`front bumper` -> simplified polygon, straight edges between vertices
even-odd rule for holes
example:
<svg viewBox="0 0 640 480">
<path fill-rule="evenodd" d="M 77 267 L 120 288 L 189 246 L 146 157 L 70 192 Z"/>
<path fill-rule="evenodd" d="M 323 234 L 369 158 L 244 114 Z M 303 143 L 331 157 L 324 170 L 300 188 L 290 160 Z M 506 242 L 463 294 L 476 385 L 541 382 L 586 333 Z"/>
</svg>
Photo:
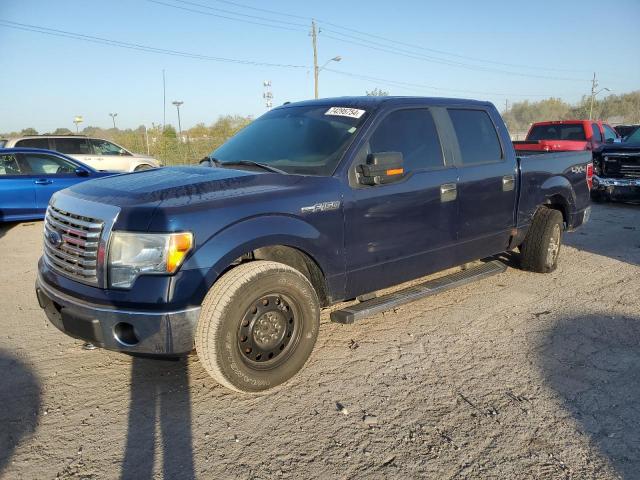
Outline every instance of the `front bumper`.
<svg viewBox="0 0 640 480">
<path fill-rule="evenodd" d="M 604 194 L 613 199 L 628 200 L 640 200 L 640 179 L 626 178 L 611 178 L 594 175 L 593 180 L 593 187 L 591 191 Z"/>
<path fill-rule="evenodd" d="M 177 311 L 163 312 L 132 311 L 93 305 L 72 297 L 57 290 L 39 277 L 36 282 L 36 293 L 40 307 L 44 309 L 46 315 L 53 325 L 68 335 L 110 350 L 148 355 L 169 356 L 187 355 L 194 347 L 195 331 L 201 307 L 195 307 Z"/>
</svg>

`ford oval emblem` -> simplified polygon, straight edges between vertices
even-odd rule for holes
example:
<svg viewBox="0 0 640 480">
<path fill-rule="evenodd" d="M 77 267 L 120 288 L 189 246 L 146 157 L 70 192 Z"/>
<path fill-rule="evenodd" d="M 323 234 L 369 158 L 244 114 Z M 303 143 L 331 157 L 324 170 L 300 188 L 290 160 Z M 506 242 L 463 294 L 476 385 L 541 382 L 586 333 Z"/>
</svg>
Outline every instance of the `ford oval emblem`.
<svg viewBox="0 0 640 480">
<path fill-rule="evenodd" d="M 47 238 L 50 244 L 56 247 L 58 247 L 63 244 L 63 240 L 61 236 L 58 232 L 54 231 L 48 231 L 47 234 Z"/>
</svg>

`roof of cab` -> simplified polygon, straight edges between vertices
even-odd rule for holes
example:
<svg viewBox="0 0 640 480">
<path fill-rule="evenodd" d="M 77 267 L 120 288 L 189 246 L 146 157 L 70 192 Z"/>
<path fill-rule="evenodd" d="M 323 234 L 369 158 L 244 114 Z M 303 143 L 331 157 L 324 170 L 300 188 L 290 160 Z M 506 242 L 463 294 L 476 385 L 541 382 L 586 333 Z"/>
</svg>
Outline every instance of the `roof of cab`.
<svg viewBox="0 0 640 480">
<path fill-rule="evenodd" d="M 411 96 L 346 96 L 340 97 L 326 98 L 287 103 L 275 108 L 283 108 L 295 106 L 336 106 L 358 108 L 377 108 L 384 104 L 400 105 L 409 104 L 421 104 L 435 106 L 466 105 L 487 106 L 491 106 L 491 102 L 467 99 L 455 98 L 429 97 Z"/>
</svg>

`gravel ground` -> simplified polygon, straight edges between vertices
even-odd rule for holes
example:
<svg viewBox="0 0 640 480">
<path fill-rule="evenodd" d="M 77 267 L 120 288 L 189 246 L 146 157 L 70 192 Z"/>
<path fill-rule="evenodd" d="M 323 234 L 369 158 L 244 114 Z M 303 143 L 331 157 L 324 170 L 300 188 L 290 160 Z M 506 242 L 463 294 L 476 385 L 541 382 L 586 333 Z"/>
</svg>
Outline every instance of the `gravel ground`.
<svg viewBox="0 0 640 480">
<path fill-rule="evenodd" d="M 48 324 L 37 304 L 33 290 L 42 224 L 38 222 L 0 226 L 0 286 L 0 477 L 8 479 L 109 478 L 484 478 L 640 478 L 640 207 L 620 204 L 595 205 L 591 224 L 566 237 L 558 270 L 550 275 L 530 274 L 510 267 L 505 273 L 370 318 L 349 327 L 330 323 L 325 312 L 318 343 L 309 364 L 287 386 L 259 397 L 233 394 L 210 380 L 195 356 L 180 362 L 152 361 L 100 350 L 89 351 Z"/>
</svg>

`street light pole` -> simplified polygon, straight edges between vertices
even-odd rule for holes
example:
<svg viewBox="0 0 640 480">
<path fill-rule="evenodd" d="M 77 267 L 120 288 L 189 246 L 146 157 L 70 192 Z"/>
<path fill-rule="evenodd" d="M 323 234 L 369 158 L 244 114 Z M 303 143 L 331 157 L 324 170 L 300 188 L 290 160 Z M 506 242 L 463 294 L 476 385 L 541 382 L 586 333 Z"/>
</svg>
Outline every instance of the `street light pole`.
<svg viewBox="0 0 640 480">
<path fill-rule="evenodd" d="M 109 116 L 111 116 L 113 123 L 113 127 L 115 131 L 116 128 L 115 117 L 119 114 L 117 113 L 109 113 Z"/>
<path fill-rule="evenodd" d="M 179 129 L 179 133 L 180 143 L 182 140 L 181 119 L 180 116 L 180 106 L 183 105 L 184 101 L 173 101 L 172 104 L 176 106 L 177 110 L 178 120 Z"/>
<path fill-rule="evenodd" d="M 315 21 L 316 20 L 312 20 L 311 31 L 310 35 L 312 38 L 313 58 L 314 70 L 314 98 L 317 99 L 319 98 L 319 74 L 321 70 L 325 68 L 327 64 L 333 61 L 339 62 L 343 57 L 339 56 L 334 57 L 326 62 L 320 68 L 318 65 L 317 39 L 318 31 Z"/>
</svg>

